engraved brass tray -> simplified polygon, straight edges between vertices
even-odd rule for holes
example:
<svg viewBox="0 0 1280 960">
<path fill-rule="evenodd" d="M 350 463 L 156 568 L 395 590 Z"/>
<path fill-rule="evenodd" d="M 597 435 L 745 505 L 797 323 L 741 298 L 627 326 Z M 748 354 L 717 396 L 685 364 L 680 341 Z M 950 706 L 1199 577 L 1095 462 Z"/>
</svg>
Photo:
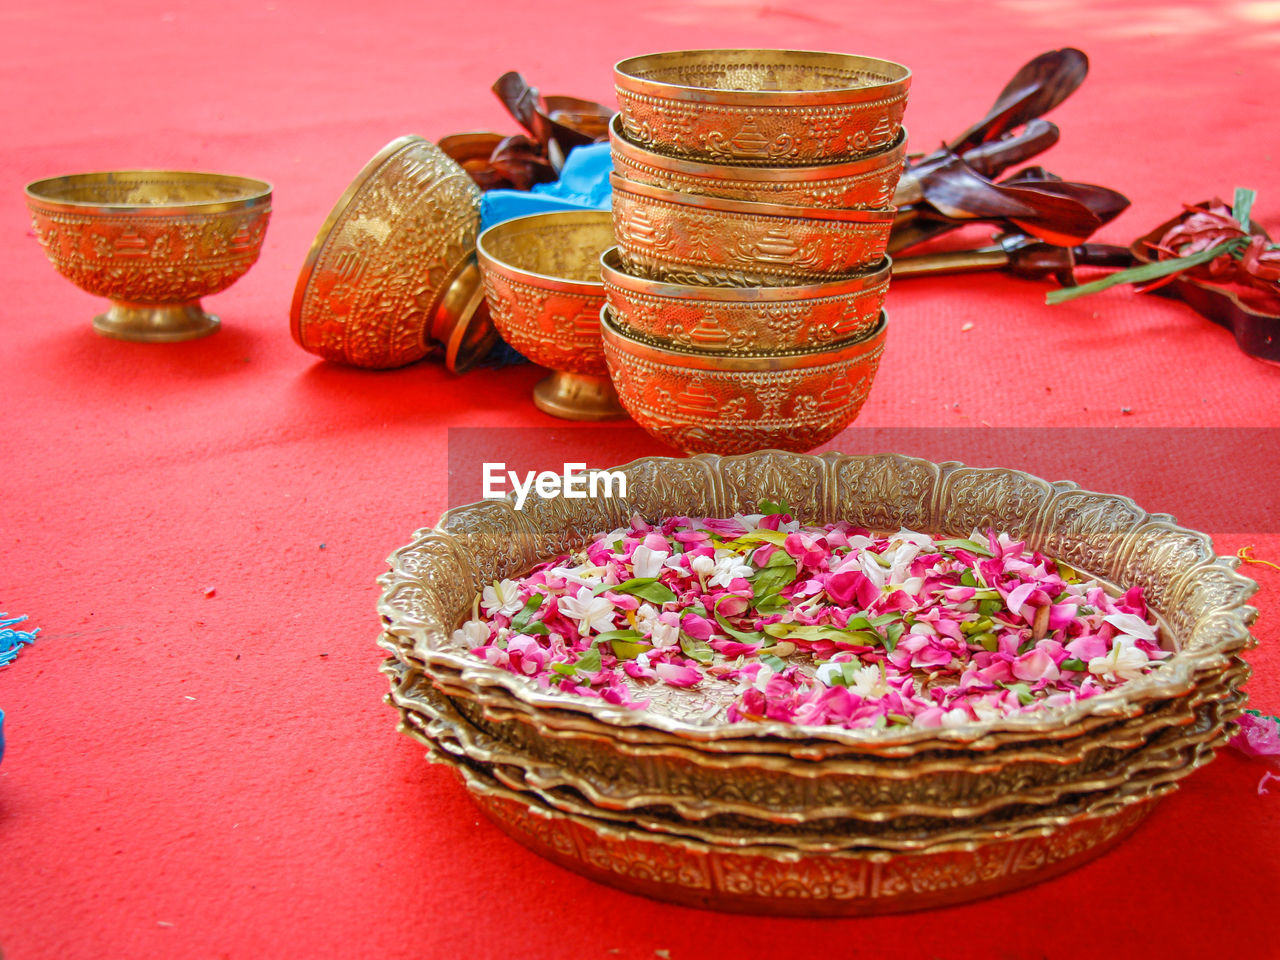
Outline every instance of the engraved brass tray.
<svg viewBox="0 0 1280 960">
<path fill-rule="evenodd" d="M 402 730 L 428 746 L 431 758 L 454 765 L 484 811 L 515 839 L 559 864 L 622 889 L 689 905 L 756 913 L 856 915 L 933 907 L 1000 893 L 1054 876 L 1102 853 L 1123 838 L 1178 781 L 1211 760 L 1242 707 L 1254 583 L 1235 572 L 1236 560 L 1216 557 L 1208 538 L 1121 498 L 1000 468 L 974 468 L 895 455 L 818 457 L 769 451 L 733 457 L 644 458 L 619 469 L 628 477 L 626 498 L 531 501 L 518 513 L 509 502 L 489 501 L 455 509 L 391 556 L 379 603 L 392 702 L 400 711 Z M 632 710 L 549 690 L 477 660 L 451 638 L 482 584 L 516 574 L 640 516 L 749 514 L 762 499 L 785 500 L 806 523 L 842 519 L 875 530 L 910 528 L 956 536 L 992 526 L 1109 584 L 1143 585 L 1172 655 L 1153 673 L 1084 702 L 948 729 L 849 730 L 768 722 L 727 724 L 724 691 L 647 685 L 648 709 Z"/>
<path fill-rule="evenodd" d="M 648 457 L 616 469 L 628 478 L 626 498 L 531 500 L 518 513 L 510 500 L 485 501 L 447 511 L 435 528 L 418 531 L 412 542 L 391 555 L 378 606 L 385 630 L 406 662 L 453 675 L 480 701 L 492 693 L 498 705 L 518 701 L 565 725 L 584 718 L 604 725 L 620 739 L 676 741 L 698 746 L 717 740 L 751 745 L 775 743 L 871 755 L 900 756 L 936 749 L 984 750 L 1009 742 L 1066 739 L 1097 725 L 1140 715 L 1159 702 L 1188 695 L 1253 642 L 1248 629 L 1257 614 L 1247 603 L 1257 584 L 1237 572 L 1238 559 L 1215 556 L 1208 536 L 1176 525 L 1168 514 L 1148 513 L 1127 497 L 1087 491 L 1068 481 L 1050 482 L 1017 470 L 938 463 L 895 454 L 852 456 L 832 452 L 820 456 L 768 451 L 734 456 L 701 455 L 686 459 Z M 1174 653 L 1151 673 L 1086 701 L 937 731 L 903 728 L 850 730 L 770 722 L 730 724 L 722 718 L 726 704 L 695 688 L 660 687 L 643 692 L 653 705 L 643 712 L 545 689 L 475 658 L 451 636 L 480 588 L 494 579 L 521 575 L 540 561 L 578 548 L 594 535 L 627 524 L 635 513 L 652 519 L 669 515 L 720 516 L 753 512 L 762 500 L 786 501 L 805 522 L 823 523 L 841 519 L 874 530 L 908 528 L 955 536 L 992 526 L 1079 570 L 1115 584 L 1141 585 Z"/>
</svg>

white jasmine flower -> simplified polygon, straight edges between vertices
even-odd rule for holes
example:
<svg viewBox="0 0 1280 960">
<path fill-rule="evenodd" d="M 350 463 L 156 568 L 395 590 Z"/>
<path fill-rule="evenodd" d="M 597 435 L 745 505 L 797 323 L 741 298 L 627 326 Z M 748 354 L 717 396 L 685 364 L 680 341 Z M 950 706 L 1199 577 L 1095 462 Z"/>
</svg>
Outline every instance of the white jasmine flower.
<svg viewBox="0 0 1280 960">
<path fill-rule="evenodd" d="M 596 567 L 591 565 L 584 565 L 576 567 L 556 567 L 551 569 L 549 573 L 579 586 L 594 587 L 604 582 L 604 576 L 607 572 L 605 568 Z"/>
<path fill-rule="evenodd" d="M 854 683 L 850 686 L 858 695 L 864 698 L 878 698 L 887 695 L 889 690 L 880 669 L 874 665 L 866 665 L 857 670 L 854 675 Z"/>
<path fill-rule="evenodd" d="M 709 586 L 721 586 L 727 589 L 731 586 L 731 581 L 736 578 L 745 578 L 750 576 L 755 572 L 753 567 L 746 563 L 741 555 L 730 553 L 714 561 L 713 571 L 714 575 L 709 582 Z"/>
<path fill-rule="evenodd" d="M 664 563 L 671 555 L 668 551 L 654 550 L 642 544 L 636 547 L 632 557 L 635 578 L 656 578 L 660 573 Z"/>
<path fill-rule="evenodd" d="M 971 718 L 967 712 L 962 708 L 956 707 L 944 712 L 941 718 L 941 723 L 942 727 L 957 727 L 969 723 Z"/>
<path fill-rule="evenodd" d="M 458 629 L 453 632 L 452 637 L 453 641 L 458 644 L 465 644 L 467 648 L 472 649 L 486 644 L 490 637 L 488 625 L 484 621 L 477 619 L 472 619 L 467 621 Z"/>
<path fill-rule="evenodd" d="M 663 648 L 673 646 L 679 643 L 680 631 L 678 623 L 674 624 L 660 618 L 653 619 L 650 638 L 656 648 Z"/>
<path fill-rule="evenodd" d="M 584 586 L 579 591 L 576 597 L 562 595 L 557 602 L 559 611 L 568 618 L 577 622 L 580 635 L 586 636 L 593 631 L 598 632 L 611 628 L 615 610 L 613 603 L 602 596 L 592 596 L 591 588 Z"/>
<path fill-rule="evenodd" d="M 717 562 L 712 558 L 701 554 L 690 559 L 690 567 L 693 572 L 700 577 L 704 577 L 713 573 Z"/>
<path fill-rule="evenodd" d="M 1149 663 L 1149 656 L 1135 645 L 1134 637 L 1122 634 L 1114 639 L 1112 648 L 1108 654 L 1093 658 L 1088 662 L 1088 671 L 1104 680 L 1132 680 L 1138 678 Z"/>
<path fill-rule="evenodd" d="M 483 588 L 482 603 L 486 614 L 491 617 L 499 615 L 512 616 L 523 607 L 524 602 L 519 595 L 518 585 L 510 579 L 506 579 Z"/>
</svg>

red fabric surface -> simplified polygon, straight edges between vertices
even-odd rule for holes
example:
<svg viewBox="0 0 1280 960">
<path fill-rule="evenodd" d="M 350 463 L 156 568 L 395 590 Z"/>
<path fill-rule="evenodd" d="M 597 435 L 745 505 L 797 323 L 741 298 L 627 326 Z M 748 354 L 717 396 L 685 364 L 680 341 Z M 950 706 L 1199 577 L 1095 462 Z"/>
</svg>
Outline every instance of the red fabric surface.
<svg viewBox="0 0 1280 960">
<path fill-rule="evenodd" d="M 1041 50 L 1076 44 L 1093 62 L 1087 84 L 1053 116 L 1065 137 L 1043 162 L 1061 175 L 1120 188 L 1135 204 L 1097 239 L 1126 243 L 1188 202 L 1243 185 L 1259 189 L 1258 220 L 1280 229 L 1274 92 L 1280 85 L 1280 16 L 1273 3 L 1006 0 L 998 4 L 652 0 L 646 3 L 453 3 L 125 0 L 110 5 L 56 0 L 0 7 L 2 306 L 0 310 L 0 610 L 29 614 L 42 635 L 0 679 L 9 750 L 0 767 L 0 945 L 6 958 L 527 957 L 893 956 L 897 957 L 1274 956 L 1280 798 L 1255 795 L 1261 767 L 1227 755 L 1193 776 L 1117 851 L 1056 881 L 991 901 L 932 913 L 849 921 L 752 919 L 681 909 L 618 893 L 538 860 L 484 821 L 450 771 L 424 763 L 420 747 L 396 732 L 375 650 L 374 582 L 388 553 L 446 508 L 450 427 L 555 429 L 493 436 L 542 468 L 557 467 L 574 431 L 536 412 L 528 394 L 542 372 L 530 367 L 452 377 L 434 363 L 374 374 L 322 364 L 291 343 L 286 319 L 297 271 L 326 212 L 368 157 L 397 134 L 514 128 L 487 87 L 513 67 L 549 92 L 610 99 L 612 62 L 643 51 L 696 46 L 776 46 L 868 52 L 910 64 L 915 75 L 907 121 L 915 148 L 928 148 L 979 118 L 1016 67 Z M 1280 372 L 1241 355 L 1228 334 L 1179 305 L 1122 290 L 1048 309 L 1043 286 L 992 275 L 895 283 L 888 351 L 862 418 L 830 446 L 859 452 L 901 442 L 920 454 L 973 441 L 976 462 L 1004 462 L 1138 497 L 1145 507 L 1210 519 L 1222 554 L 1252 543 L 1258 556 L 1280 559 L 1271 432 L 1219 447 L 1212 432 L 1155 434 L 1147 427 L 1280 428 Z M 273 181 L 276 210 L 259 265 L 210 304 L 225 326 L 210 339 L 163 347 L 109 341 L 88 327 L 101 304 L 56 275 L 31 237 L 20 191 L 26 181 L 61 172 L 134 167 L 223 169 Z M 1261 584 L 1252 705 L 1280 713 L 1280 572 L 1249 567 Z M 593 466 L 661 449 L 625 430 L 589 446 Z M 482 434 L 456 435 L 456 464 L 487 456 Z M 984 447 L 978 431 L 1022 426 L 1016 442 Z M 973 427 L 914 439 L 893 428 Z M 1116 455 L 1140 437 L 1147 457 Z"/>
</svg>

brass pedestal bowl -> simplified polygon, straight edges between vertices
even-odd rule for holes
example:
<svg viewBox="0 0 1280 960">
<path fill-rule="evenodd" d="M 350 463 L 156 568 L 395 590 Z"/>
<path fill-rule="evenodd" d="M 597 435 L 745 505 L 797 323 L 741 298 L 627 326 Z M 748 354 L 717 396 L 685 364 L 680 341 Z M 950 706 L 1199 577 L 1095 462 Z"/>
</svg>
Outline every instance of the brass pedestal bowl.
<svg viewBox="0 0 1280 960">
<path fill-rule="evenodd" d="M 816 208 L 871 209 L 891 207 L 906 155 L 906 134 L 905 127 L 894 142 L 880 151 L 852 160 L 805 166 L 747 166 L 726 162 L 715 163 L 666 156 L 632 143 L 625 137 L 621 117 L 616 115 L 609 129 L 614 169 L 626 179 L 670 190 L 729 199 Z"/>
<path fill-rule="evenodd" d="M 891 264 L 887 257 L 871 270 L 846 279 L 801 286 L 767 287 L 714 287 L 666 283 L 634 276 L 624 270 L 617 249 L 610 249 L 602 259 L 603 280 L 608 307 L 619 322 L 641 336 L 685 350 L 729 354 L 797 353 L 854 339 L 871 332 L 878 323 L 889 284 Z"/>
<path fill-rule="evenodd" d="M 684 452 L 733 454 L 773 448 L 804 452 L 827 442 L 853 421 L 869 393 L 884 348 L 887 320 L 883 312 L 875 329 L 860 338 L 809 351 L 784 355 L 725 355 L 685 351 L 644 339 L 622 326 L 606 307 L 600 317 L 608 368 L 624 408 L 650 435 Z"/>
<path fill-rule="evenodd" d="M 631 141 L 656 152 L 710 161 L 768 165 L 813 164 L 854 158 L 888 147 L 898 138 L 912 73 L 899 63 L 825 51 L 749 50 L 684 50 L 634 57 L 615 64 L 614 77 L 624 133 Z"/>
<path fill-rule="evenodd" d="M 497 224 L 480 235 L 476 247 L 490 313 L 498 331 L 515 350 L 554 372 L 534 387 L 533 400 L 543 412 L 566 419 L 594 421 L 626 417 L 608 374 L 601 340 L 599 315 L 605 299 L 600 274 L 600 255 L 614 243 L 610 212 L 590 210 L 533 214 Z"/>
<path fill-rule="evenodd" d="M 77 174 L 36 181 L 26 186 L 26 200 L 37 238 L 56 269 L 84 291 L 111 299 L 109 311 L 94 318 L 94 330 L 109 337 L 144 342 L 171 342 L 203 337 L 219 329 L 219 318 L 204 311 L 199 300 L 228 288 L 257 261 L 271 212 L 271 185 L 260 180 L 201 172 L 143 170 Z"/>
<path fill-rule="evenodd" d="M 312 245 L 298 279 L 290 315 L 292 338 L 307 351 L 335 362 L 375 369 L 400 367 L 438 352 L 451 372 L 463 372 L 484 356 L 498 339 L 485 307 L 474 247 L 479 225 L 480 191 L 465 170 L 433 143 L 411 134 L 388 143 L 365 166 L 334 206 Z"/>
<path fill-rule="evenodd" d="M 806 284 L 850 276 L 880 262 L 886 252 L 895 209 L 855 210 L 803 207 L 719 198 L 668 190 L 629 180 L 612 174 L 614 227 L 622 265 L 631 274 L 669 282 L 717 286 L 782 286 Z"/>
</svg>

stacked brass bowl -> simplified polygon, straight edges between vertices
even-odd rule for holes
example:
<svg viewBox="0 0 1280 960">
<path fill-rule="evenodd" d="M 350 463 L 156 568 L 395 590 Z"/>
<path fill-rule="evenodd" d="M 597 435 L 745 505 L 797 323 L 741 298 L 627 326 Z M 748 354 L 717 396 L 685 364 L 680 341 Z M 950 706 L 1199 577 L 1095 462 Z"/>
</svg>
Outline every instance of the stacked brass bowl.
<svg viewBox="0 0 1280 960">
<path fill-rule="evenodd" d="M 614 67 L 620 111 L 611 124 L 614 248 L 603 257 L 606 304 L 601 323 L 608 368 L 624 408 L 654 436 L 686 452 L 738 453 L 769 447 L 806 451 L 830 439 L 854 419 L 871 386 L 883 348 L 887 320 L 882 309 L 891 267 L 885 254 L 893 219 L 891 202 L 906 154 L 901 122 L 911 75 L 905 67 L 885 61 L 843 54 L 772 50 L 698 50 L 655 54 L 624 60 Z"/>
<path fill-rule="evenodd" d="M 488 501 L 453 510 L 391 556 L 379 605 L 389 676 L 402 730 L 428 746 L 431 757 L 454 766 L 483 809 L 520 843 L 573 870 L 627 890 L 690 905 L 737 911 L 811 915 L 869 914 L 944 905 L 1011 890 L 1055 875 L 1101 854 L 1124 838 L 1180 780 L 1210 760 L 1242 706 L 1254 583 L 1235 573 L 1236 560 L 1216 557 L 1208 538 L 1121 498 L 1011 470 L 940 464 L 897 455 L 817 457 L 770 451 L 745 456 L 642 459 L 624 467 L 629 497 L 528 502 L 519 513 L 508 502 Z M 898 728 L 863 730 L 725 721 L 733 691 L 637 683 L 632 695 L 650 704 L 639 711 L 544 688 L 474 657 L 454 632 L 483 586 L 570 551 L 633 516 L 752 514 L 763 500 L 786 500 L 806 522 L 846 521 L 875 530 L 917 529 L 955 536 L 992 526 L 1116 587 L 1143 586 L 1170 655 L 1154 672 L 1090 699 L 1021 715 L 945 729 Z"/>
</svg>

